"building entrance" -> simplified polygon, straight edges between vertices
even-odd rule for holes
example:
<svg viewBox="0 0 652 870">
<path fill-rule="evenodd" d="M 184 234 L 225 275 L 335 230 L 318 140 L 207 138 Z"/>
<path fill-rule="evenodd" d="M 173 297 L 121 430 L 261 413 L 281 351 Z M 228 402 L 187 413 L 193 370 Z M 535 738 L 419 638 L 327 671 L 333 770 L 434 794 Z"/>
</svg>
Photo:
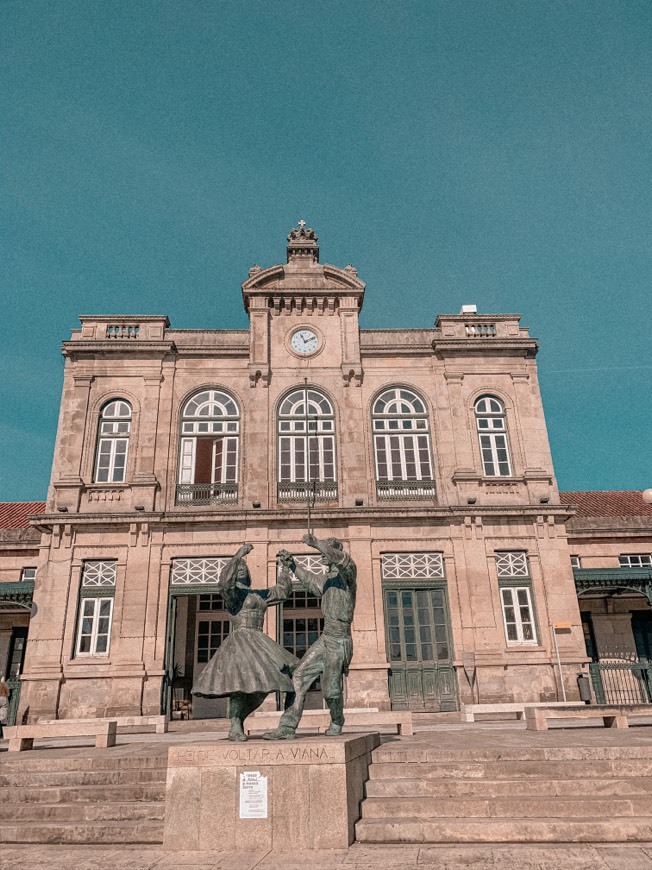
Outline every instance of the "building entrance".
<svg viewBox="0 0 652 870">
<path fill-rule="evenodd" d="M 436 588 L 404 587 L 394 589 L 386 588 L 384 592 L 388 660 L 390 664 L 389 681 L 390 698 L 393 709 L 407 709 L 417 712 L 435 712 L 456 710 L 458 706 L 451 647 L 446 590 L 442 587 Z"/>
<path fill-rule="evenodd" d="M 216 592 L 201 591 L 197 595 L 197 587 L 190 584 L 183 590 L 172 587 L 168 616 L 168 632 L 166 656 L 166 675 L 162 709 L 174 718 L 226 718 L 228 714 L 228 698 L 209 699 L 191 696 L 193 682 L 229 636 L 231 625 L 222 596 Z M 300 589 L 296 589 L 287 601 L 268 612 L 268 619 L 275 619 L 275 635 L 285 648 L 300 659 L 321 634 L 324 620 L 321 613 L 319 599 Z M 315 709 L 324 706 L 319 679 L 311 687 L 306 698 L 306 709 Z M 278 710 L 283 700 L 280 696 L 275 699 Z"/>
</svg>

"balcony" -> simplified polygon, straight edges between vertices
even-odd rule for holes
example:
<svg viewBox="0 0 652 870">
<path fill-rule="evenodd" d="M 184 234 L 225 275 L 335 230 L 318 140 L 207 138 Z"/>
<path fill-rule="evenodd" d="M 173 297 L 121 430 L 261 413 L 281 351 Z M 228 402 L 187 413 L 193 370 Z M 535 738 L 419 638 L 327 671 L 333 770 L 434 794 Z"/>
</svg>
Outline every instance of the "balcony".
<svg viewBox="0 0 652 870">
<path fill-rule="evenodd" d="M 377 481 L 376 488 L 377 496 L 378 500 L 386 501 L 397 500 L 409 500 L 434 499 L 436 495 L 436 491 L 435 482 L 431 480 L 422 480 L 420 481 Z"/>
<path fill-rule="evenodd" d="M 183 507 L 207 506 L 237 503 L 238 495 L 238 483 L 213 483 L 211 484 L 177 484 L 176 491 L 176 505 Z"/>
<path fill-rule="evenodd" d="M 316 502 L 332 501 L 337 499 L 338 495 L 337 482 L 333 481 L 315 481 L 311 482 L 278 482 L 278 500 L 285 502 L 301 502 L 306 503 L 308 498 L 312 499 Z"/>
</svg>

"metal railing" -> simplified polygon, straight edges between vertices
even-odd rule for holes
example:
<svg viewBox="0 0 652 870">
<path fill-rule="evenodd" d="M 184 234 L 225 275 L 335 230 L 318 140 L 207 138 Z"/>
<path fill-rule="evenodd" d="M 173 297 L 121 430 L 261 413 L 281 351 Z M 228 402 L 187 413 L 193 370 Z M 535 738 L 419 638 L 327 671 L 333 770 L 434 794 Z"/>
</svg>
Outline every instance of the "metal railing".
<svg viewBox="0 0 652 870">
<path fill-rule="evenodd" d="M 432 499 L 436 494 L 435 481 L 421 480 L 423 481 L 385 481 L 376 483 L 377 498 L 380 500 L 389 500 Z"/>
<path fill-rule="evenodd" d="M 334 481 L 314 481 L 310 482 L 278 482 L 278 501 L 290 501 L 305 502 L 310 497 L 317 501 L 332 501 L 337 499 L 338 495 L 337 483 Z"/>
<path fill-rule="evenodd" d="M 181 506 L 198 506 L 231 503 L 237 502 L 238 494 L 238 483 L 213 483 L 211 484 L 177 484 L 176 491 L 176 505 Z"/>
<path fill-rule="evenodd" d="M 7 684 L 10 692 L 9 697 L 8 716 L 6 725 L 12 726 L 18 723 L 16 723 L 21 691 L 21 682 L 20 677 L 16 676 L 7 678 Z"/>
<path fill-rule="evenodd" d="M 589 668 L 595 699 L 598 704 L 641 704 L 650 703 L 652 699 L 652 665 L 648 660 L 629 653 L 613 653 L 611 654 L 601 654 L 599 661 L 590 663 Z"/>
</svg>

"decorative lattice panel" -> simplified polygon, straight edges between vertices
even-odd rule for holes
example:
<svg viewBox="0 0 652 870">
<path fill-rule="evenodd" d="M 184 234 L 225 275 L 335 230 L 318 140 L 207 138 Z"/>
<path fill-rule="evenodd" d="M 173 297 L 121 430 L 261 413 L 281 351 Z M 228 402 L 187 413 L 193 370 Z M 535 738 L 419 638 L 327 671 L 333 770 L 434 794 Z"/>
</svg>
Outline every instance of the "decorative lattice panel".
<svg viewBox="0 0 652 870">
<path fill-rule="evenodd" d="M 382 555 L 382 573 L 383 579 L 445 579 L 443 557 L 442 553 L 390 553 Z"/>
<path fill-rule="evenodd" d="M 83 566 L 82 583 L 82 587 L 115 587 L 116 583 L 116 562 L 105 560 L 93 560 L 91 561 L 85 561 Z"/>
<path fill-rule="evenodd" d="M 294 556 L 296 564 L 304 569 L 316 574 L 326 574 L 328 569 L 326 565 L 322 562 L 321 556 L 309 554 L 305 555 L 298 555 Z"/>
<path fill-rule="evenodd" d="M 175 586 L 217 584 L 220 574 L 228 559 L 223 557 L 215 558 L 183 558 L 173 560 L 172 565 L 171 584 Z"/>
<path fill-rule="evenodd" d="M 529 577 L 529 572 L 526 553 L 522 552 L 504 552 L 496 554 L 496 564 L 498 577 L 502 578 L 523 577 Z"/>
</svg>

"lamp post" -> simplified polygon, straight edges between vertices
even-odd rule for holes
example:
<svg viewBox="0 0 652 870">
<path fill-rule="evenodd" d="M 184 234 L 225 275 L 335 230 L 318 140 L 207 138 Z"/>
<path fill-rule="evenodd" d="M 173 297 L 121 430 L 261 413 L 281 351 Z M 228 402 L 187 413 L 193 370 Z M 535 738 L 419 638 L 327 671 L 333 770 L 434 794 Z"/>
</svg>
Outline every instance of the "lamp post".
<svg viewBox="0 0 652 870">
<path fill-rule="evenodd" d="M 643 501 L 648 504 L 652 504 L 652 488 L 648 488 L 643 491 L 642 494 Z"/>
</svg>

